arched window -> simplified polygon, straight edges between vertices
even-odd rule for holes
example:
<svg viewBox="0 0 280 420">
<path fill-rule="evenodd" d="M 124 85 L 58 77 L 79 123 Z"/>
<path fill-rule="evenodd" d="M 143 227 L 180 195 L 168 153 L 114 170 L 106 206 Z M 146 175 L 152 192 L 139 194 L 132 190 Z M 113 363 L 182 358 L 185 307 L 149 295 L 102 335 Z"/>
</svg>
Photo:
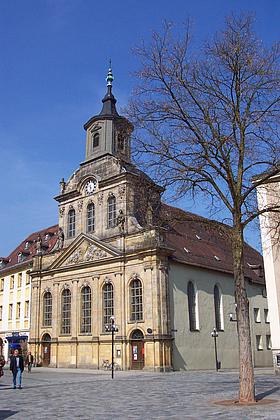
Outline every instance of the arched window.
<svg viewBox="0 0 280 420">
<path fill-rule="evenodd" d="M 75 236 L 75 210 L 73 209 L 71 209 L 68 214 L 68 238 L 71 238 Z"/>
<path fill-rule="evenodd" d="M 43 298 L 43 326 L 51 326 L 52 324 L 52 296 L 51 292 L 45 292 Z"/>
<path fill-rule="evenodd" d="M 69 289 L 64 289 L 66 290 L 63 290 L 61 298 L 62 298 L 61 305 L 61 334 L 70 334 L 71 332 L 71 293 Z"/>
<path fill-rule="evenodd" d="M 92 147 L 94 148 L 99 146 L 99 133 L 95 133 L 92 137 Z"/>
<path fill-rule="evenodd" d="M 195 289 L 193 282 L 189 281 L 187 289 L 188 296 L 188 300 L 189 320 L 189 325 L 190 331 L 197 331 L 198 329 L 198 325 L 197 306 L 197 297 Z"/>
<path fill-rule="evenodd" d="M 138 321 L 143 319 L 142 288 L 142 284 L 140 279 L 135 279 L 131 281 L 130 286 L 130 317 L 131 321 Z"/>
<path fill-rule="evenodd" d="M 82 288 L 81 293 L 81 333 L 84 334 L 91 333 L 91 288 L 88 286 L 86 286 Z"/>
<path fill-rule="evenodd" d="M 87 207 L 87 232 L 90 233 L 94 232 L 95 226 L 95 207 L 93 203 L 89 203 Z"/>
<path fill-rule="evenodd" d="M 215 324 L 216 328 L 218 331 L 222 331 L 223 329 L 223 320 L 222 301 L 222 297 L 220 287 L 216 284 L 214 287 L 214 300 L 215 320 Z"/>
<path fill-rule="evenodd" d="M 115 226 L 116 224 L 116 199 L 114 195 L 112 195 L 108 198 L 107 207 L 107 222 L 108 228 L 111 228 Z"/>
<path fill-rule="evenodd" d="M 110 283 L 106 283 L 103 288 L 103 326 L 104 332 L 106 329 L 106 325 L 107 325 L 111 324 L 111 320 L 110 317 L 114 315 L 114 296 L 113 285 Z"/>
</svg>

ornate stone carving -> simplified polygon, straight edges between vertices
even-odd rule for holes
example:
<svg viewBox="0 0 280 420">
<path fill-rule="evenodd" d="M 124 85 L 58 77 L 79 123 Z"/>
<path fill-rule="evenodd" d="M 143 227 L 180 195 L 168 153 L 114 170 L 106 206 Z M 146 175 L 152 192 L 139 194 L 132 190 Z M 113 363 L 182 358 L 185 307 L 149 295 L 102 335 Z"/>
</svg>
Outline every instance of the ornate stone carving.
<svg viewBox="0 0 280 420">
<path fill-rule="evenodd" d="M 116 222 L 117 226 L 119 226 L 120 233 L 121 232 L 125 231 L 124 230 L 125 220 L 125 216 L 122 209 L 120 209 L 117 218 Z"/>
<path fill-rule="evenodd" d="M 139 279 L 139 275 L 137 273 L 133 273 L 131 277 L 132 281 L 133 280 Z"/>
<path fill-rule="evenodd" d="M 99 193 L 97 198 L 98 200 L 99 205 L 102 205 L 103 199 L 103 193 L 101 193 L 103 192 Z"/>
<path fill-rule="evenodd" d="M 99 248 L 98 248 L 93 244 L 89 246 L 86 252 L 84 257 L 84 261 L 87 261 L 98 260 L 98 259 L 107 257 L 107 253 L 103 250 Z"/>
<path fill-rule="evenodd" d="M 70 205 L 69 207 L 69 211 L 70 210 L 74 209 L 73 205 Z"/>
<path fill-rule="evenodd" d="M 120 185 L 118 189 L 118 192 L 120 199 L 123 199 L 124 196 L 126 191 L 126 186 L 124 185 Z"/>
<path fill-rule="evenodd" d="M 64 289 L 69 289 L 70 287 L 68 283 L 64 283 L 63 288 Z"/>
<path fill-rule="evenodd" d="M 57 234 L 58 235 L 57 248 L 59 250 L 61 250 L 63 248 L 64 242 L 64 233 L 61 227 L 60 227 Z"/>
<path fill-rule="evenodd" d="M 51 292 L 51 289 L 48 287 L 47 287 L 44 289 L 44 293 Z"/>
<path fill-rule="evenodd" d="M 42 239 L 40 235 L 38 235 L 36 242 L 36 252 L 37 254 L 41 254 L 42 252 Z"/>
<path fill-rule="evenodd" d="M 78 202 L 78 211 L 81 212 L 83 208 L 83 201 L 82 200 Z"/>
<path fill-rule="evenodd" d="M 63 206 L 59 208 L 59 211 L 60 217 L 64 217 L 63 216 L 65 212 L 65 207 Z"/>
<path fill-rule="evenodd" d="M 75 264 L 81 261 L 81 249 L 78 249 L 74 251 L 69 257 L 66 262 L 66 266 L 67 265 Z"/>
</svg>

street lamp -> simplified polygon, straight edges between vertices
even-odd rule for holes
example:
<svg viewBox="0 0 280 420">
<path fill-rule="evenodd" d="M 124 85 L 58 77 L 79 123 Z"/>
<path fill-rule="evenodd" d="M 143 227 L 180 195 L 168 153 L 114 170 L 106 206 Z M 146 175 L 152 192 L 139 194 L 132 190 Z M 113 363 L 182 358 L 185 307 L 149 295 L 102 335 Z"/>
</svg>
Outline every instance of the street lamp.
<svg viewBox="0 0 280 420">
<path fill-rule="evenodd" d="M 106 324 L 105 327 L 105 331 L 107 332 L 111 332 L 112 336 L 112 345 L 111 349 L 112 357 L 111 370 L 111 374 L 112 380 L 114 377 L 114 333 L 118 331 L 118 327 L 115 324 L 115 320 L 114 316 L 111 316 L 110 318 L 111 324 Z"/>
<path fill-rule="evenodd" d="M 218 333 L 215 327 L 211 333 L 212 338 L 213 336 L 214 342 L 215 358 L 216 367 L 216 371 L 218 372 L 221 366 L 221 364 L 218 360 L 217 351 L 217 341 Z"/>
</svg>

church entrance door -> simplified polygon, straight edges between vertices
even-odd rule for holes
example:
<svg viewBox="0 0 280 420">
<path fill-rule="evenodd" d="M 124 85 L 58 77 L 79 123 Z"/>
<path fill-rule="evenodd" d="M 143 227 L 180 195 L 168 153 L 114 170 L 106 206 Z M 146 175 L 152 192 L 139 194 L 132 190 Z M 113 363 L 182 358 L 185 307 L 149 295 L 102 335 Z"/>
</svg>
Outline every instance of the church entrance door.
<svg viewBox="0 0 280 420">
<path fill-rule="evenodd" d="M 139 370 L 143 369 L 144 365 L 144 338 L 143 333 L 139 330 L 135 330 L 131 335 L 131 364 L 130 368 L 133 370 Z"/>
<path fill-rule="evenodd" d="M 51 350 L 51 338 L 49 334 L 45 334 L 42 338 L 42 365 L 45 367 L 49 366 L 50 362 Z"/>
</svg>

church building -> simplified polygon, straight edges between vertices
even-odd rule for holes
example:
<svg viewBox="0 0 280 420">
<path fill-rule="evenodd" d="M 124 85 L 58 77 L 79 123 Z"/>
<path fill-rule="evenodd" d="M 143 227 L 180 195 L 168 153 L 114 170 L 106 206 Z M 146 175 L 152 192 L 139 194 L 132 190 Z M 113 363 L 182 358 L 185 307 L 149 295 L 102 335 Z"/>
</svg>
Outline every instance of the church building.
<svg viewBox="0 0 280 420">
<path fill-rule="evenodd" d="M 238 348 L 231 250 L 227 226 L 164 204 L 160 199 L 164 190 L 131 162 L 130 138 L 133 130 L 132 124 L 118 113 L 112 89 L 113 74 L 109 68 L 106 91 L 101 112 L 89 119 L 84 126 L 86 133 L 85 160 L 67 181 L 61 180 L 59 194 L 55 198 L 58 203 L 59 221 L 56 232 L 57 243 L 49 253 L 38 247 L 30 273 L 32 284 L 31 326 L 29 344 L 38 364 L 53 367 L 83 367 L 101 369 L 111 360 L 112 324 L 115 329 L 114 356 L 116 365 L 121 369 L 140 369 L 166 371 L 176 369 L 215 369 L 214 344 L 211 334 L 214 327 L 218 333 L 217 342 L 218 358 L 224 368 L 238 367 Z M 245 255 L 245 269 L 250 306 L 254 362 L 256 366 L 270 366 L 272 362 L 268 312 L 261 255 L 246 244 Z"/>
</svg>

